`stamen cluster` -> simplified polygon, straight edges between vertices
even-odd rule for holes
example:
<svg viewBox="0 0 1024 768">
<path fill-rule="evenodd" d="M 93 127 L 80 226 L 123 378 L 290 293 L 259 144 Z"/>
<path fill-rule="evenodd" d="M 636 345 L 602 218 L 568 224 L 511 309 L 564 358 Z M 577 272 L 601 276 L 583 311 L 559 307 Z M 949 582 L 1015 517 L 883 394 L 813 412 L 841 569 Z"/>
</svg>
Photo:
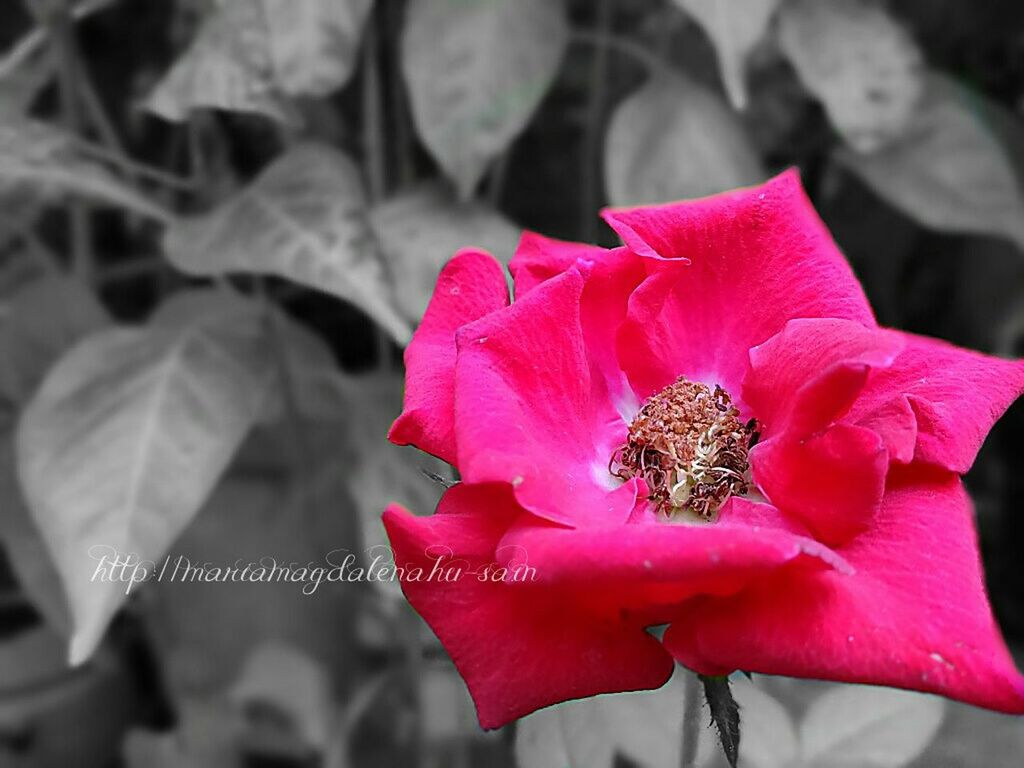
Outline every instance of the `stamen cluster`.
<svg viewBox="0 0 1024 768">
<path fill-rule="evenodd" d="M 643 478 L 659 511 L 668 514 L 685 510 L 709 521 L 730 496 L 748 492 L 748 453 L 758 437 L 756 421 L 752 419 L 744 424 L 728 393 L 717 384 L 712 391 L 707 385 L 681 378 L 648 399 L 630 425 L 627 443 L 612 453 L 608 471 L 625 481 L 638 476 Z"/>
</svg>

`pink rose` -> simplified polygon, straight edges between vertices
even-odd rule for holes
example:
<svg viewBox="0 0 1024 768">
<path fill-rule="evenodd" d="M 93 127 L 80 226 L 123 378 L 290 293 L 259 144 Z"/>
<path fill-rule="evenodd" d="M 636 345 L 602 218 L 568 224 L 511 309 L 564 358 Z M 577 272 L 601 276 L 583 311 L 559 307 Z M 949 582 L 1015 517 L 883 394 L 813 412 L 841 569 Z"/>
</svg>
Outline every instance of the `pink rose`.
<svg viewBox="0 0 1024 768">
<path fill-rule="evenodd" d="M 463 250 L 443 269 L 426 315 L 407 351 L 406 404 L 389 437 L 450 461 L 462 475 L 431 517 L 416 517 L 393 505 L 383 515 L 407 598 L 438 635 L 470 689 L 483 727 L 494 728 L 554 702 L 603 693 L 659 687 L 671 676 L 674 659 L 707 676 L 736 670 L 886 685 L 928 691 L 1000 711 L 1024 713 L 1024 683 L 1004 645 L 985 594 L 970 501 L 961 483 L 990 427 L 1024 388 L 1024 365 L 957 348 L 943 342 L 878 327 L 860 286 L 800 187 L 796 172 L 787 172 L 762 186 L 695 201 L 605 213 L 626 246 L 609 250 L 525 235 L 511 266 L 517 299 L 510 304 L 502 269 L 491 256 Z M 461 569 L 459 578 L 425 578 L 443 552 Z M 668 624 L 661 641 L 647 630 Z"/>
</svg>

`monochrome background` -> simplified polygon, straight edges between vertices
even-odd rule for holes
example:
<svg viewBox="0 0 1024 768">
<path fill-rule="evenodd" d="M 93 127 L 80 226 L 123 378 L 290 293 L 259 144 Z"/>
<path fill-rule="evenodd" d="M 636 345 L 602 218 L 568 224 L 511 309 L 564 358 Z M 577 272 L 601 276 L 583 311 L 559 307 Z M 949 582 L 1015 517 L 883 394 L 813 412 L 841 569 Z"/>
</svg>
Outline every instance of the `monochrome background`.
<svg viewBox="0 0 1024 768">
<path fill-rule="evenodd" d="M 147 583 L 133 590 L 89 580 L 91 546 L 226 565 L 272 557 L 282 562 L 320 562 L 334 549 L 362 554 L 385 543 L 379 513 L 391 501 L 430 513 L 451 470 L 383 438 L 402 401 L 402 348 L 423 312 L 440 266 L 461 246 L 482 246 L 507 263 L 523 227 L 556 237 L 614 245 L 599 208 L 695 197 L 754 183 L 793 165 L 861 280 L 882 323 L 1005 356 L 1024 356 L 1024 7 L 1012 0 L 5 0 L 0 4 L 0 767 L 442 766 L 677 765 L 682 715 L 679 688 L 562 705 L 547 728 L 480 732 L 464 687 L 436 640 L 390 584 L 329 584 L 307 597 L 296 584 Z M 1013 766 L 1024 751 L 1024 722 L 926 696 L 755 676 L 735 683 L 745 719 L 740 764 L 747 766 Z M 1023 405 L 1017 404 L 994 430 L 970 475 L 991 599 L 1012 650 L 1024 649 Z M 707 747 L 703 765 L 722 760 Z"/>
</svg>

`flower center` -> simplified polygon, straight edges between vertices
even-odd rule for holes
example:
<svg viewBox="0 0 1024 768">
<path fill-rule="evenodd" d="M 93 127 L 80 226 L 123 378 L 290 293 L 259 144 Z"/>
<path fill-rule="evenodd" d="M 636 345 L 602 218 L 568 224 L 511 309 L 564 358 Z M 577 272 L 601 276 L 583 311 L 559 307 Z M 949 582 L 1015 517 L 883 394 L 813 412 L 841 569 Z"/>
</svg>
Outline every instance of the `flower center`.
<svg viewBox="0 0 1024 768">
<path fill-rule="evenodd" d="M 670 516 L 677 512 L 690 512 L 705 520 L 710 520 L 731 495 L 744 495 L 749 489 L 748 453 L 758 436 L 756 420 L 742 422 L 729 394 L 717 384 L 713 390 L 706 385 L 681 378 L 647 400 L 629 426 L 627 442 L 613 453 L 608 467 L 611 474 L 624 480 L 639 477 L 644 479 L 658 510 Z"/>
</svg>

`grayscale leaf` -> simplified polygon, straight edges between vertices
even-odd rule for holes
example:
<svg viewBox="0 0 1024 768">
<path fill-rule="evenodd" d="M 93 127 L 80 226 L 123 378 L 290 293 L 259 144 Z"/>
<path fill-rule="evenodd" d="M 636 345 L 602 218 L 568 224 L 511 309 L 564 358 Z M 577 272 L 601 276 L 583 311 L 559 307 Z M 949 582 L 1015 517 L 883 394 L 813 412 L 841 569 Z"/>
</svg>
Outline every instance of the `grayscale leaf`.
<svg viewBox="0 0 1024 768">
<path fill-rule="evenodd" d="M 656 75 L 616 107 L 605 140 L 605 177 L 608 196 L 612 205 L 625 206 L 665 202 L 686 198 L 695 198 L 763 181 L 765 174 L 759 159 L 736 116 L 720 98 L 681 74 L 664 72 Z"/>
<path fill-rule="evenodd" d="M 28 505 L 55 562 L 67 595 L 72 618 L 71 661 L 79 664 L 95 650 L 107 624 L 126 597 L 124 583 L 92 581 L 102 553 L 131 553 L 145 562 L 159 559 L 200 508 L 249 430 L 263 412 L 273 378 L 264 332 L 265 317 L 258 306 L 223 293 L 199 291 L 176 296 L 161 307 L 145 327 L 120 327 L 99 331 L 82 340 L 57 362 L 23 412 L 16 433 L 18 472 Z"/>
<path fill-rule="evenodd" d="M 32 519 L 18 481 L 12 434 L 6 431 L 0 437 L 0 541 L 19 585 L 51 630 L 65 638 L 70 637 L 71 625 L 67 601 L 61 581 L 49 551 L 37 526 Z"/>
<path fill-rule="evenodd" d="M 737 109 L 745 108 L 747 101 L 747 92 L 745 70 L 748 56 L 753 49 L 765 36 L 769 23 L 782 0 L 674 0 L 678 5 L 698 22 L 715 45 L 722 79 L 731 103 Z"/>
<path fill-rule="evenodd" d="M 785 707 L 757 684 L 739 676 L 731 680 L 735 700 L 739 705 L 742 716 L 742 737 L 739 748 L 739 764 L 745 768 L 794 768 L 798 763 L 800 747 L 795 726 Z"/>
<path fill-rule="evenodd" d="M 417 0 L 409 5 L 401 42 L 402 68 L 411 99 L 413 117 L 421 138 L 446 174 L 455 182 L 460 198 L 469 199 L 490 162 L 523 130 L 557 74 L 568 40 L 568 28 L 562 0 Z"/>
<path fill-rule="evenodd" d="M 363 30 L 374 0 L 262 0 L 266 16 L 267 40 L 275 83 L 285 93 L 295 95 L 325 96 L 346 83 L 355 69 Z"/>
<path fill-rule="evenodd" d="M 286 123 L 300 122 L 289 96 L 323 97 L 347 83 L 356 65 L 362 33 L 372 5 L 372 0 L 235 0 L 220 4 L 203 22 L 191 46 L 177 60 L 149 96 L 145 107 L 168 120 L 183 121 L 193 109 L 208 108 L 259 113 Z"/>
<path fill-rule="evenodd" d="M 406 343 L 411 335 L 408 324 L 393 306 L 392 290 L 367 219 L 366 204 L 358 170 L 347 156 L 327 146 L 309 143 L 295 146 L 265 169 L 251 184 L 208 214 L 177 220 L 165 233 L 164 252 L 176 267 L 191 274 L 212 276 L 235 272 L 273 274 L 337 296 L 359 306 L 385 328 L 400 345 Z"/>
<path fill-rule="evenodd" d="M 779 43 L 806 88 L 823 103 L 832 123 L 848 144 L 859 152 L 872 152 L 903 135 L 910 125 L 924 88 L 923 58 L 915 42 L 878 0 L 786 0 L 779 13 Z"/>
<path fill-rule="evenodd" d="M 35 204 L 35 200 L 52 202 L 69 193 L 132 210 L 160 221 L 166 221 L 170 214 L 136 190 L 118 180 L 101 164 L 83 154 L 72 136 L 59 128 L 38 120 L 12 117 L 0 122 L 0 200 L 14 200 L 18 205 Z"/>
<path fill-rule="evenodd" d="M 945 714 L 945 701 L 935 696 L 880 687 L 853 685 L 841 685 L 831 689 L 812 704 L 800 725 L 800 738 L 803 748 L 803 764 L 809 768 L 870 765 L 879 768 L 899 768 L 908 764 L 921 754 L 937 733 Z"/>
<path fill-rule="evenodd" d="M 422 470 L 426 469 L 446 477 L 452 476 L 447 464 L 413 448 L 393 445 L 383 438 L 401 411 L 403 381 L 400 375 L 376 374 L 346 378 L 344 384 L 350 406 L 351 423 L 348 430 L 352 456 L 345 473 L 345 478 L 360 519 L 360 532 L 363 539 L 363 551 L 371 560 L 376 554 L 390 560 L 390 549 L 381 518 L 382 511 L 391 503 L 397 503 L 416 514 L 427 515 L 433 512 L 444 490 L 443 486 L 432 481 Z M 374 581 L 375 586 L 392 597 L 400 598 L 400 586 L 396 581 Z"/>
<path fill-rule="evenodd" d="M 1014 176 L 1007 153 L 993 128 L 982 119 L 983 112 L 974 104 L 979 97 L 940 75 L 932 75 L 929 79 L 926 99 L 905 137 L 880 151 L 867 155 L 845 150 L 838 152 L 837 159 L 857 175 L 882 198 L 923 225 L 940 231 L 977 233 L 1004 236 L 1024 249 L 1024 200 L 1019 180 Z"/>
<path fill-rule="evenodd" d="M 19 404 L 27 401 L 49 368 L 63 352 L 83 337 L 110 324 L 111 319 L 94 294 L 78 282 L 62 276 L 52 275 L 31 282 L 6 299 L 5 316 L 0 323 L 0 394 Z"/>
<path fill-rule="evenodd" d="M 664 687 L 651 691 L 604 695 L 567 702 L 543 709 L 518 721 L 516 734 L 515 751 L 518 768 L 562 768 L 566 766 L 585 766 L 596 768 L 613 768 L 617 754 L 645 768 L 675 768 L 680 764 L 684 699 L 681 675 L 692 673 L 680 669 Z M 718 748 L 711 729 L 701 728 L 697 754 L 697 765 L 706 765 Z"/>
<path fill-rule="evenodd" d="M 504 265 L 509 262 L 519 238 L 519 230 L 501 214 L 477 201 L 461 203 L 455 200 L 442 185 L 427 183 L 379 203 L 371 210 L 370 219 L 391 273 L 396 276 L 396 300 L 404 316 L 417 323 L 425 311 L 441 268 L 460 249 L 470 247 L 480 248 L 492 252 Z"/>
<path fill-rule="evenodd" d="M 256 113 L 290 124 L 300 122 L 296 110 L 273 79 L 273 63 L 268 43 L 267 16 L 260 0 L 233 0 L 221 4 L 202 23 L 191 46 L 177 59 L 145 100 L 145 108 L 166 120 L 181 122 L 195 109 L 207 108 Z"/>
<path fill-rule="evenodd" d="M 243 712 L 247 707 L 262 706 L 271 708 L 288 723 L 288 730 L 305 747 L 322 753 L 329 742 L 333 701 L 328 669 L 319 661 L 300 648 L 279 640 L 269 640 L 253 649 L 246 659 L 238 678 L 228 693 L 229 699 Z"/>
</svg>

